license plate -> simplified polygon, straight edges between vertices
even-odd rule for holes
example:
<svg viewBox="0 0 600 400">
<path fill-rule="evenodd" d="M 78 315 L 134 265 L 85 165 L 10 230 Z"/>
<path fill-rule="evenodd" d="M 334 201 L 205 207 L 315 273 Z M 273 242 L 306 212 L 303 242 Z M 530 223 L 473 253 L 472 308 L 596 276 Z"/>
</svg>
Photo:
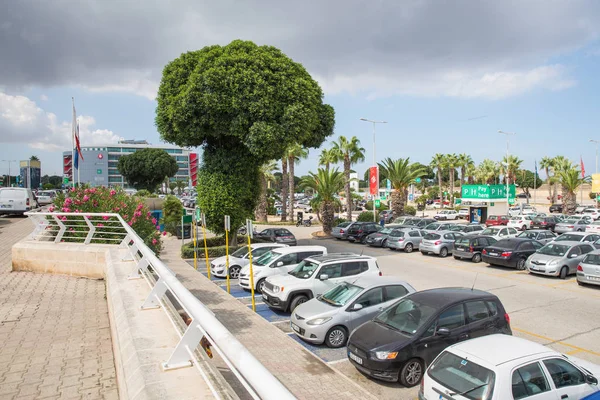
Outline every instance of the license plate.
<svg viewBox="0 0 600 400">
<path fill-rule="evenodd" d="M 460 251 L 464 251 L 466 249 L 463 247 L 456 247 L 456 250 Z"/>
<path fill-rule="evenodd" d="M 587 276 L 587 278 L 586 276 L 587 280 L 596 281 L 600 281 L 600 277 L 592 276 Z"/>
<path fill-rule="evenodd" d="M 291 326 L 294 331 L 298 333 L 300 333 L 300 329 L 296 324 L 292 323 L 291 322 Z"/>
<path fill-rule="evenodd" d="M 268 295 L 267 295 L 263 293 L 262 296 L 263 300 L 268 301 Z"/>
<path fill-rule="evenodd" d="M 0 205 L 0 208 L 12 208 L 12 206 L 10 205 Z"/>
<path fill-rule="evenodd" d="M 362 365 L 363 363 L 363 359 L 354 354 L 350 352 L 348 354 L 349 358 L 350 358 L 356 362 L 358 364 Z"/>
<path fill-rule="evenodd" d="M 498 256 L 498 253 L 490 252 L 489 251 L 489 255 L 492 256 Z"/>
</svg>

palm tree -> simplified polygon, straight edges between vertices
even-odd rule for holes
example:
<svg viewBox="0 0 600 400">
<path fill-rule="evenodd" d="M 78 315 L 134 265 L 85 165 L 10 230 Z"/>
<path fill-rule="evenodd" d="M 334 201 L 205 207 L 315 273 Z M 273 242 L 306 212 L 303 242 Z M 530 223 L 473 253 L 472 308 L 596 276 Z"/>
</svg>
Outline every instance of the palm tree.
<svg viewBox="0 0 600 400">
<path fill-rule="evenodd" d="M 467 171 L 468 171 L 474 167 L 474 163 L 470 155 L 466 154 L 467 153 L 463 153 L 458 155 L 458 161 L 457 165 L 460 169 L 460 182 L 461 186 L 466 183 L 465 179 L 467 175 Z"/>
<path fill-rule="evenodd" d="M 288 162 L 287 157 L 288 156 L 284 155 L 281 160 L 282 171 L 281 186 L 281 198 L 282 206 L 281 221 L 283 222 L 287 221 L 287 212 L 286 201 L 288 194 Z"/>
<path fill-rule="evenodd" d="M 175 183 L 177 190 L 178 194 L 181 195 L 183 190 L 187 185 L 187 182 L 186 182 L 182 180 L 177 180 Z"/>
<path fill-rule="evenodd" d="M 334 156 L 335 162 L 342 162 L 345 179 L 345 191 L 347 214 L 347 218 L 350 222 L 352 219 L 352 201 L 350 187 L 350 181 L 351 165 L 364 161 L 365 157 L 365 149 L 360 145 L 360 141 L 355 135 L 349 140 L 344 136 L 340 136 L 337 141 L 333 142 L 332 152 Z"/>
<path fill-rule="evenodd" d="M 335 164 L 336 162 L 336 158 L 333 149 L 323 149 L 321 152 L 319 159 L 319 164 L 320 166 L 324 166 L 326 170 L 329 170 L 331 164 Z"/>
<path fill-rule="evenodd" d="M 561 171 L 568 171 L 574 168 L 573 164 L 570 160 L 563 156 L 557 156 L 553 158 L 553 171 L 558 184 L 559 183 L 561 187 L 561 192 L 563 199 L 563 203 L 565 202 L 565 198 L 567 190 L 560 180 L 559 175 Z M 558 197 L 557 196 L 557 191 L 558 189 L 555 185 L 554 190 L 554 198 Z"/>
<path fill-rule="evenodd" d="M 517 173 L 518 172 L 523 161 L 516 156 L 510 155 L 507 162 L 506 155 L 503 159 L 500 165 L 500 169 L 501 173 L 505 176 L 505 184 L 507 177 L 509 182 L 515 182 Z M 506 169 L 508 165 L 508 170 Z"/>
<path fill-rule="evenodd" d="M 177 184 L 174 182 L 170 182 L 168 186 L 172 195 L 176 194 L 174 193 L 176 192 L 174 192 L 177 187 Z"/>
<path fill-rule="evenodd" d="M 563 189 L 563 211 L 567 214 L 574 214 L 576 207 L 576 192 L 580 185 L 584 183 L 585 179 L 581 175 L 581 170 L 572 166 L 568 168 L 561 168 L 557 171 L 556 176 Z"/>
<path fill-rule="evenodd" d="M 263 164 L 260 168 L 260 185 L 261 183 L 259 199 L 255 213 L 255 217 L 258 222 L 267 222 L 268 218 L 267 214 L 268 203 L 267 198 L 268 182 L 272 182 L 275 180 L 274 173 L 278 168 L 277 162 L 273 160 Z"/>
<path fill-rule="evenodd" d="M 295 192 L 294 169 L 295 164 L 301 160 L 299 159 L 306 159 L 308 155 L 308 151 L 298 144 L 294 144 L 288 148 L 287 152 L 289 172 L 288 174 L 289 178 L 289 207 L 290 221 L 294 221 L 294 202 L 295 198 L 294 196 Z"/>
<path fill-rule="evenodd" d="M 498 168 L 497 164 L 493 161 L 488 159 L 484 159 L 477 168 L 475 173 L 477 182 L 481 184 L 494 184 L 495 179 L 498 175 Z"/>
<path fill-rule="evenodd" d="M 430 167 L 437 170 L 439 193 L 440 200 L 443 205 L 443 196 L 442 179 L 443 169 L 445 165 L 445 155 L 440 153 L 436 153 L 433 157 L 430 163 Z"/>
<path fill-rule="evenodd" d="M 344 188 L 345 180 L 345 175 L 336 168 L 329 171 L 325 169 L 319 168 L 316 174 L 311 171 L 307 177 L 302 179 L 300 185 L 304 188 L 309 188 L 318 194 L 311 204 L 317 205 L 322 218 L 323 230 L 326 234 L 331 234 L 334 216 L 335 206 L 338 201 L 335 196 Z"/>
<path fill-rule="evenodd" d="M 455 154 L 448 154 L 445 158 L 446 169 L 447 167 L 449 172 L 450 194 L 450 206 L 453 207 L 454 205 L 454 182 L 455 174 L 456 170 L 455 170 L 459 163 L 458 156 Z"/>
<path fill-rule="evenodd" d="M 30 161 L 39 161 L 39 159 L 36 155 L 32 155 L 30 158 Z"/>
<path fill-rule="evenodd" d="M 545 156 L 540 161 L 540 167 L 544 169 L 547 179 L 548 184 L 549 196 L 551 203 L 553 204 L 555 203 L 555 199 L 553 195 L 553 184 L 554 182 L 550 174 L 552 170 L 553 164 L 553 159 L 549 157 Z"/>
<path fill-rule="evenodd" d="M 379 168 L 384 178 L 390 180 L 393 190 L 391 194 L 392 206 L 393 212 L 395 216 L 400 216 L 404 214 L 404 208 L 406 204 L 408 192 L 408 188 L 415 180 L 427 174 L 427 171 L 419 165 L 410 163 L 410 158 L 394 160 L 388 158 L 379 164 Z"/>
</svg>

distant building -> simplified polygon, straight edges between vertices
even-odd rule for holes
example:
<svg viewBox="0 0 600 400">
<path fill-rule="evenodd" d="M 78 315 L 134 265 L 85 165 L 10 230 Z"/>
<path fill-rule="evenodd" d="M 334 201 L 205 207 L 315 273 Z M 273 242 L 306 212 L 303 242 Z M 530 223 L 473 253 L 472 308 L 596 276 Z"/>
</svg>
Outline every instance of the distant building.
<svg viewBox="0 0 600 400">
<path fill-rule="evenodd" d="M 164 150 L 176 159 L 179 169 L 175 176 L 170 178 L 171 181 L 183 180 L 194 188 L 197 184 L 197 178 L 199 158 L 197 153 L 178 147 L 166 145 L 152 145 L 144 140 L 122 140 L 115 144 L 103 145 L 99 146 L 81 147 L 83 159 L 79 158 L 79 178 L 82 183 L 86 183 L 92 186 L 120 186 L 127 189 L 131 187 L 118 170 L 118 161 L 120 157 L 145 148 L 156 148 Z M 72 166 L 72 151 L 63 152 L 63 177 L 67 177 L 71 183 L 74 175 L 77 179 L 78 170 Z"/>
<path fill-rule="evenodd" d="M 32 189 L 39 189 L 41 186 L 41 162 L 32 160 L 25 160 L 20 162 L 20 167 L 19 186 Z"/>
<path fill-rule="evenodd" d="M 351 181 L 350 182 L 350 186 L 352 192 L 352 190 L 355 192 L 359 192 L 359 187 L 358 174 L 356 173 L 351 173 L 350 176 Z"/>
</svg>

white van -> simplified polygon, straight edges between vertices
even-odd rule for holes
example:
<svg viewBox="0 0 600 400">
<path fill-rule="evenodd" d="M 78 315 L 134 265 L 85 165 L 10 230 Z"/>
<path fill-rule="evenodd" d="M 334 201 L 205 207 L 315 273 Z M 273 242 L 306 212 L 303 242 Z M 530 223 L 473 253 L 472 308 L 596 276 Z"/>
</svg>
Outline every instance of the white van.
<svg viewBox="0 0 600 400">
<path fill-rule="evenodd" d="M 36 199 L 31 190 L 27 188 L 0 188 L 0 215 L 13 214 L 18 214 L 22 215 L 26 212 L 38 207 Z"/>
</svg>

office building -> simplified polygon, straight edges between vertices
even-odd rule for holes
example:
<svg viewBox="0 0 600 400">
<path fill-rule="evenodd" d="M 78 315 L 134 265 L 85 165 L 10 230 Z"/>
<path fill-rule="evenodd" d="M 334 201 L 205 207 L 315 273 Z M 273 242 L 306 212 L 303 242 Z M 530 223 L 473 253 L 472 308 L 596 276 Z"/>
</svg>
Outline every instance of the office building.
<svg viewBox="0 0 600 400">
<path fill-rule="evenodd" d="M 32 189 L 39 189 L 41 186 L 41 162 L 36 160 L 25 160 L 20 162 L 19 186 Z"/>
<path fill-rule="evenodd" d="M 193 187 L 197 186 L 197 175 L 199 159 L 198 154 L 186 149 L 167 145 L 152 145 L 144 140 L 122 140 L 115 144 L 110 144 L 98 146 L 81 147 L 83 159 L 79 158 L 78 163 L 79 171 L 73 167 L 71 151 L 63 152 L 63 176 L 68 178 L 71 183 L 74 175 L 78 181 L 95 186 L 102 186 L 131 188 L 118 170 L 118 161 L 121 156 L 128 155 L 145 148 L 155 148 L 162 149 L 175 158 L 179 168 L 175 176 L 170 178 L 171 181 L 183 180 Z"/>
</svg>

